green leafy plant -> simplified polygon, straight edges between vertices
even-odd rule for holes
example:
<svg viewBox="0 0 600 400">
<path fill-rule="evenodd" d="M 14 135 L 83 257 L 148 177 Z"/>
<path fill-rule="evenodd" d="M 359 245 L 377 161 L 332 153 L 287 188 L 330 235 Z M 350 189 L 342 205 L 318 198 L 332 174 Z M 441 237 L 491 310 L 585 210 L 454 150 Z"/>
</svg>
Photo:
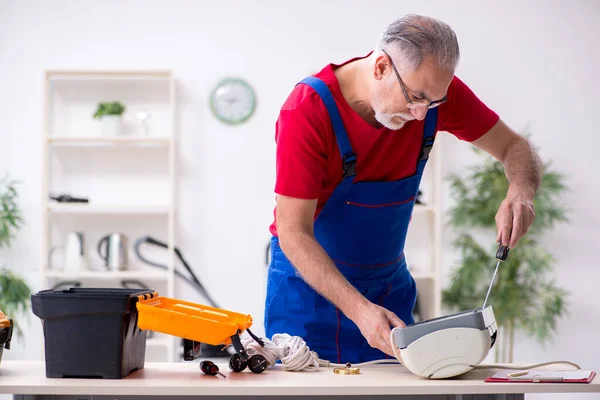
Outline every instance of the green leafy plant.
<svg viewBox="0 0 600 400">
<path fill-rule="evenodd" d="M 0 182 L 0 204 L 1 208 L 0 215 L 0 248 L 6 247 L 10 247 L 11 243 L 15 233 L 21 226 L 23 222 L 21 211 L 17 203 L 18 194 L 16 188 L 17 182 L 9 179 L 8 175 L 6 175 Z"/>
<path fill-rule="evenodd" d="M 558 319 L 567 313 L 567 292 L 555 284 L 552 275 L 553 257 L 540 243 L 540 235 L 558 223 L 568 221 L 566 209 L 559 204 L 559 196 L 567 189 L 564 183 L 564 175 L 550 169 L 550 163 L 544 163 L 541 185 L 534 198 L 535 220 L 527 233 L 515 248 L 510 250 L 507 260 L 501 264 L 487 303 L 492 304 L 498 328 L 498 337 L 495 346 L 495 362 L 513 362 L 514 331 L 522 331 L 533 337 L 543 346 L 552 339 Z M 461 257 L 459 265 L 451 273 L 450 284 L 442 293 L 443 303 L 451 309 L 461 311 L 482 307 L 495 267 L 498 244 L 489 247 L 480 245 L 474 236 L 478 234 L 495 241 L 496 235 L 495 215 L 508 190 L 508 184 L 502 164 L 487 154 L 475 148 L 475 152 L 484 158 L 483 163 L 471 167 L 468 176 L 462 180 L 456 173 L 449 176 L 452 195 L 456 202 L 450 211 L 451 224 L 459 233 L 453 245 L 460 250 Z"/>
<path fill-rule="evenodd" d="M 99 103 L 97 108 L 93 116 L 95 120 L 107 115 L 121 115 L 126 109 L 124 105 L 117 101 L 112 102 L 103 102 Z"/>
<path fill-rule="evenodd" d="M 31 291 L 24 279 L 5 268 L 0 271 L 0 311 L 3 311 L 6 316 L 13 319 L 15 332 L 18 337 L 22 337 L 23 333 L 18 320 L 17 316 L 26 314 L 29 309 L 29 300 L 31 295 Z"/>
<path fill-rule="evenodd" d="M 28 312 L 31 291 L 25 281 L 14 273 L 9 270 L 5 265 L 0 270 L 0 310 L 9 317 L 13 319 L 16 335 L 22 337 L 22 331 L 17 321 L 17 316 Z M 17 203 L 18 195 L 16 188 L 18 182 L 11 180 L 6 176 L 0 182 L 0 249 L 10 247 L 17 231 L 21 228 L 23 221 L 22 213 Z"/>
</svg>

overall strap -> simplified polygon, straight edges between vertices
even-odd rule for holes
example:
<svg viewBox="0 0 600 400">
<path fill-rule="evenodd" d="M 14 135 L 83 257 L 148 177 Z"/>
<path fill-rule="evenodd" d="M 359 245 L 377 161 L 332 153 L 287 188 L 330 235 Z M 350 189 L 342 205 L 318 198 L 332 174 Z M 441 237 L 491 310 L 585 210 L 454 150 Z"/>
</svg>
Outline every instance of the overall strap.
<svg viewBox="0 0 600 400">
<path fill-rule="evenodd" d="M 338 145 L 341 154 L 343 165 L 343 180 L 348 178 L 352 180 L 356 172 L 356 156 L 352 148 L 347 134 L 333 96 L 325 83 L 321 80 L 313 76 L 308 76 L 298 83 L 305 84 L 313 88 L 321 98 L 328 111 L 331 120 Z"/>
<path fill-rule="evenodd" d="M 429 155 L 434 143 L 437 124 L 438 111 L 438 107 L 434 107 L 436 108 L 429 109 L 426 115 L 423 132 L 423 138 L 422 145 L 419 157 L 417 163 L 417 169 L 416 174 L 420 176 L 423 172 L 427 162 Z"/>
</svg>

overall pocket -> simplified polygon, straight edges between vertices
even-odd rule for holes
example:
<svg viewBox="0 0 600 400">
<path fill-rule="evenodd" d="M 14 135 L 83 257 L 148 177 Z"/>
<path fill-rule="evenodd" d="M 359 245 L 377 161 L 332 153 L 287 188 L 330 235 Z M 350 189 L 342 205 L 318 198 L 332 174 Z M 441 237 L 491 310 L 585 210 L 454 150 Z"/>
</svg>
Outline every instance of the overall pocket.
<svg viewBox="0 0 600 400">
<path fill-rule="evenodd" d="M 362 203 L 354 201 L 347 200 L 345 203 L 348 205 L 359 207 L 369 208 L 373 209 L 390 207 L 401 206 L 414 201 L 416 197 L 412 196 L 404 200 L 393 202 L 377 203 L 373 204 L 367 203 Z"/>
<path fill-rule="evenodd" d="M 383 266 L 398 261 L 403 252 L 406 239 L 406 235 L 414 205 L 414 198 L 410 197 L 402 200 L 380 203 L 368 203 L 357 201 L 346 200 L 343 205 L 343 211 L 336 223 L 336 232 L 347 232 L 331 239 L 335 244 L 335 248 L 340 256 L 337 261 L 344 262 L 358 266 Z"/>
</svg>

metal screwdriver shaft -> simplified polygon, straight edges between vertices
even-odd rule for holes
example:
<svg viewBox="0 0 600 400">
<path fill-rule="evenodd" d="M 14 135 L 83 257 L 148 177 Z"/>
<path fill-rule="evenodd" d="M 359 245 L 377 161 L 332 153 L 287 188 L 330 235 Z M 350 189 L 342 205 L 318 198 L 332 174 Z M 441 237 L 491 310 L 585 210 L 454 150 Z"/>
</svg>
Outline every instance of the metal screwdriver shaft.
<svg viewBox="0 0 600 400">
<path fill-rule="evenodd" d="M 486 304 L 493 285 L 500 263 L 500 260 L 498 260 L 492 279 L 492 280 L 489 287 L 483 304 L 482 309 L 485 309 Z"/>
<path fill-rule="evenodd" d="M 485 309 L 486 304 L 495 280 L 499 267 L 501 262 L 505 261 L 508 255 L 509 249 L 507 246 L 504 246 L 500 245 L 496 255 L 497 262 L 493 276 L 489 287 L 484 301 L 482 309 Z"/>
</svg>

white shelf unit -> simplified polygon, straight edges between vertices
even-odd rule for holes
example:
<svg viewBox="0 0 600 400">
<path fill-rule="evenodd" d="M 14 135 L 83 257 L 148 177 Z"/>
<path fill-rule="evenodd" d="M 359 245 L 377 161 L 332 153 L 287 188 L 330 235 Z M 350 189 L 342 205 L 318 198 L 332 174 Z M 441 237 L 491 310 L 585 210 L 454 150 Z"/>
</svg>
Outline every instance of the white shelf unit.
<svg viewBox="0 0 600 400">
<path fill-rule="evenodd" d="M 173 297 L 175 288 L 175 177 L 176 97 L 174 76 L 171 71 L 52 70 L 44 72 L 45 92 L 43 141 L 42 202 L 42 248 L 41 285 L 43 289 L 72 286 L 76 284 L 89 287 L 120 287 L 130 285 L 150 287 L 165 296 Z M 97 248 L 99 240 L 113 231 L 127 236 L 127 269 L 120 271 L 109 271 L 104 265 Z M 72 231 L 83 232 L 88 269 L 71 271 L 61 268 L 62 256 L 60 247 L 64 245 L 66 234 Z M 121 101 L 126 108 L 123 114 L 123 130 L 121 136 L 102 136 L 101 121 L 92 118 L 98 104 L 105 101 Z M 176 358 L 178 338 L 151 332 L 147 341 L 146 361 L 160 361 L 173 362 Z M 149 235 L 167 244 L 167 250 L 146 245 L 139 247 L 145 257 L 166 267 L 162 269 L 145 264 L 138 258 L 133 250 L 136 239 Z M 88 198 L 90 203 L 64 203 L 49 199 L 51 195 L 56 196 L 62 194 Z M 148 112 L 147 131 L 136 118 L 136 112 Z"/>
<path fill-rule="evenodd" d="M 405 250 L 408 265 L 417 285 L 418 316 L 422 320 L 435 318 L 441 316 L 441 247 L 442 217 L 441 196 L 442 186 L 441 163 L 441 149 L 443 132 L 438 132 L 437 138 L 428 160 L 421 183 L 422 197 L 421 195 L 422 204 L 416 204 L 413 213 L 412 219 L 409 227 Z"/>
</svg>

